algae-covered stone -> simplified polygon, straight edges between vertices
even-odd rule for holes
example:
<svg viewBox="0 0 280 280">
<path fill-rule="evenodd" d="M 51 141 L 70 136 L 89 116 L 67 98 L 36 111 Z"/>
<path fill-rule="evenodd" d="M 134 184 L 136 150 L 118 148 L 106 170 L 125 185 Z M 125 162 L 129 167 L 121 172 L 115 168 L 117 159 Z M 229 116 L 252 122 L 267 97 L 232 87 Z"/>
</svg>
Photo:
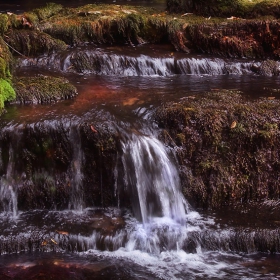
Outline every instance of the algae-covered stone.
<svg viewBox="0 0 280 280">
<path fill-rule="evenodd" d="M 235 16 L 233 17 L 255 18 L 261 16 L 273 16 L 279 19 L 280 13 L 280 4 L 278 0 L 167 0 L 167 7 L 170 12 L 181 13 L 187 12 L 191 12 L 195 13 L 199 15 L 208 16 L 218 16 L 222 17 L 229 16 L 227 17 Z"/>
<path fill-rule="evenodd" d="M 193 205 L 213 208 L 236 203 L 269 199 L 276 200 L 280 198 L 280 187 L 278 181 L 280 174 L 280 157 L 279 153 L 280 145 L 280 103 L 278 99 L 265 98 L 257 100 L 246 100 L 240 93 L 231 91 L 209 92 L 198 98 L 187 98 L 178 103 L 171 102 L 158 109 L 156 113 L 156 119 L 159 125 L 163 129 L 162 140 L 173 147 L 175 142 L 181 148 L 176 150 L 180 165 L 180 172 L 184 194 Z"/>
<path fill-rule="evenodd" d="M 72 98 L 77 94 L 77 90 L 66 78 L 46 76 L 40 75 L 42 76 L 30 77 L 23 77 L 15 79 L 14 84 L 17 96 L 16 98 L 17 102 L 24 103 L 22 104 L 29 103 L 38 104 L 55 102 L 61 100 Z"/>
<path fill-rule="evenodd" d="M 7 41 L 15 55 L 21 54 L 27 56 L 33 56 L 43 54 L 47 54 L 51 53 L 55 51 L 66 50 L 67 46 L 62 40 L 56 39 L 45 33 L 41 32 L 37 30 L 21 29 L 19 30 L 15 29 L 8 32 Z"/>
<path fill-rule="evenodd" d="M 279 76 L 280 72 L 280 62 L 272 60 L 266 60 L 261 62 L 260 66 L 255 69 L 258 74 L 266 76 Z"/>
</svg>

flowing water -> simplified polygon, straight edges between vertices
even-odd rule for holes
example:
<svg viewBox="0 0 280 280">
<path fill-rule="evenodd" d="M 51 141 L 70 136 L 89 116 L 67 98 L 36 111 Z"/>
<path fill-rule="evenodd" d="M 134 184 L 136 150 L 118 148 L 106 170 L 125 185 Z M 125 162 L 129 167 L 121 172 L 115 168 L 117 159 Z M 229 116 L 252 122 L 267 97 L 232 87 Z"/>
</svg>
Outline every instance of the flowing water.
<svg viewBox="0 0 280 280">
<path fill-rule="evenodd" d="M 23 59 L 19 61 L 18 73 L 26 76 L 36 74 L 63 75 L 76 85 L 79 93 L 77 98 L 50 105 L 12 105 L 2 117 L 1 132 L 12 140 L 7 144 L 1 137 L 0 158 L 0 168 L 5 171 L 0 178 L 0 205 L 2 211 L 0 215 L 0 279 L 280 279 L 279 254 L 257 253 L 266 235 L 277 236 L 278 226 L 269 226 L 264 218 L 260 227 L 239 218 L 192 209 L 181 193 L 177 162 L 172 149 L 163 145 L 157 138 L 158 129 L 151 118 L 153 110 L 163 102 L 180 100 L 192 95 L 198 96 L 201 92 L 225 88 L 242 90 L 248 98 L 274 96 L 278 98 L 276 89 L 280 87 L 279 77 L 261 77 L 256 73 L 261 61 L 231 60 L 179 53 L 174 54 L 171 46 L 160 46 L 149 45 L 137 47 L 108 47 L 98 48 L 88 47 L 70 50 L 66 52 L 36 59 Z M 61 145 L 68 145 L 70 162 L 60 179 L 55 166 L 48 162 L 42 169 L 38 158 L 38 174 L 50 185 L 64 179 L 69 181 L 69 196 L 61 198 L 63 202 L 52 202 L 49 208 L 40 207 L 40 200 L 37 208 L 23 211 L 18 208 L 19 192 L 27 179 L 18 154 L 26 148 L 24 134 L 41 131 L 40 137 L 51 134 L 53 139 L 63 139 Z M 91 124 L 92 131 L 104 126 L 119 132 L 119 150 L 111 171 L 114 181 L 110 188 L 114 190 L 115 201 L 111 207 L 96 207 L 86 201 L 90 195 L 84 186 L 90 178 L 90 172 L 85 172 L 88 161 L 88 149 L 82 139 L 81 126 L 85 123 Z M 107 182 L 101 171 L 97 182 L 102 206 Z M 85 67 L 79 63 L 85 56 L 91 63 Z M 63 138 L 58 138 L 57 131 L 63 134 Z M 98 164 L 103 165 L 101 156 Z M 271 237 L 270 241 L 279 244 Z"/>
</svg>

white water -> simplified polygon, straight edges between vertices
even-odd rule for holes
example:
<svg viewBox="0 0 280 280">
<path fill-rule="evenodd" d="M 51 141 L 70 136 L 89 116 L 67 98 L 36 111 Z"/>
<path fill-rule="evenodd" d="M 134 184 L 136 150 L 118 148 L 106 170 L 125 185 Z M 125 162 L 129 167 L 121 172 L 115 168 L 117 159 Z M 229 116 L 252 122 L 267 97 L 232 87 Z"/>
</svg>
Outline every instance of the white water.
<svg viewBox="0 0 280 280">
<path fill-rule="evenodd" d="M 86 74 L 92 74 L 104 76 L 120 76 L 124 77 L 131 76 L 141 76 L 145 77 L 160 76 L 166 77 L 173 76 L 178 74 L 183 75 L 225 75 L 229 74 L 233 75 L 254 74 L 253 68 L 259 68 L 260 62 L 244 60 L 227 60 L 220 58 L 194 57 L 159 57 L 146 54 L 141 54 L 137 56 L 127 55 L 122 53 L 118 54 L 114 54 L 97 49 L 82 51 L 75 51 L 64 55 L 58 54 L 54 54 L 50 56 L 44 56 L 33 60 L 27 59 L 20 60 L 20 66 L 32 66 L 45 67 L 52 70 L 75 73 Z M 84 65 L 83 61 L 88 61 Z"/>
<path fill-rule="evenodd" d="M 140 219 L 145 225 L 150 223 L 155 217 L 164 217 L 180 224 L 184 225 L 188 208 L 186 201 L 180 191 L 180 182 L 179 175 L 175 166 L 168 155 L 165 148 L 162 143 L 152 136 L 140 136 L 132 135 L 132 139 L 122 143 L 123 152 L 123 156 L 122 160 L 125 172 L 124 183 L 131 195 L 132 203 L 136 217 Z"/>
<path fill-rule="evenodd" d="M 80 136 L 77 128 L 73 126 L 70 129 L 69 135 L 70 141 L 72 145 L 73 153 L 72 160 L 69 172 L 70 173 L 69 175 L 71 179 L 70 184 L 71 190 L 71 194 L 69 204 L 69 209 L 81 211 L 84 207 L 84 198 L 83 187 L 82 183 L 83 177 L 82 167 L 83 161 L 83 151 L 81 145 L 81 141 Z"/>
<path fill-rule="evenodd" d="M 12 147 L 10 147 L 9 152 L 9 160 L 8 162 L 6 175 L 1 177 L 0 180 L 0 202 L 2 205 L 3 210 L 7 212 L 11 212 L 13 215 L 13 217 L 16 217 L 18 213 L 17 196 L 16 192 L 17 188 L 14 171 L 14 164 L 13 151 Z"/>
</svg>

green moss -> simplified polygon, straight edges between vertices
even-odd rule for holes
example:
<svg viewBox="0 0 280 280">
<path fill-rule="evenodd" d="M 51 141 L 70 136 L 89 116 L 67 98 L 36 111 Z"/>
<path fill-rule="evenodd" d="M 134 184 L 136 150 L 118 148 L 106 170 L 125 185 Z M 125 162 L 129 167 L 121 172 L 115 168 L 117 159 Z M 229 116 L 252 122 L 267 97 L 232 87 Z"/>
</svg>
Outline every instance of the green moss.
<svg viewBox="0 0 280 280">
<path fill-rule="evenodd" d="M 263 129 L 259 130 L 258 132 L 260 136 L 267 140 L 268 140 L 275 136 L 279 134 L 278 124 L 276 123 L 266 123 L 263 125 Z"/>
<path fill-rule="evenodd" d="M 28 12 L 24 13 L 25 18 L 33 25 L 33 26 L 38 28 L 39 26 L 39 19 L 38 15 L 34 12 Z"/>
<path fill-rule="evenodd" d="M 4 102 L 7 101 L 11 101 L 15 99 L 16 97 L 15 91 L 14 90 L 10 83 L 8 81 L 1 78 L 0 79 L 0 112 L 3 111 L 4 107 Z"/>
<path fill-rule="evenodd" d="M 49 35 L 45 33 L 41 32 L 37 30 L 28 30 L 22 29 L 20 30 L 11 30 L 9 34 L 9 38 L 7 38 L 7 42 L 17 51 L 26 56 L 30 56 L 48 53 L 55 51 L 66 50 L 67 46 L 64 42 L 58 39 L 53 38 Z"/>
<path fill-rule="evenodd" d="M 280 14 L 280 5 L 278 0 L 168 0 L 167 3 L 168 10 L 171 12 L 181 13 L 186 12 L 194 12 L 197 14 L 205 16 L 236 16 L 240 17 L 251 18 L 260 16 L 265 15 L 270 15 L 278 17 Z"/>
<path fill-rule="evenodd" d="M 9 68 L 6 63 L 6 61 L 2 58 L 0 56 L 0 78 L 3 79 L 9 79 L 11 78 L 11 74 L 10 73 Z"/>
<path fill-rule="evenodd" d="M 26 77 L 17 78 L 14 83 L 17 95 L 17 101 L 21 103 L 33 103 L 38 104 L 46 103 L 55 102 L 59 100 L 73 98 L 77 93 L 76 89 L 67 79 L 58 77 L 45 76 L 41 76 L 31 77 L 26 78 Z"/>
<path fill-rule="evenodd" d="M 173 102 L 165 104 L 157 110 L 155 118 L 163 132 L 161 139 L 168 145 L 180 145 L 180 149 L 176 149 L 179 161 L 184 192 L 189 200 L 194 202 L 197 206 L 210 207 L 220 207 L 226 204 L 252 200 L 256 201 L 266 198 L 279 199 L 279 187 L 275 182 L 280 174 L 279 163 L 280 159 L 278 151 L 280 144 L 279 138 L 280 104 L 279 99 L 264 99 L 250 100 L 243 98 L 240 92 L 222 90 L 203 94 L 196 98 L 187 98 L 177 103 Z"/>
<path fill-rule="evenodd" d="M 47 3 L 47 5 L 46 6 L 42 8 L 36 9 L 33 11 L 38 17 L 39 20 L 43 20 L 47 19 L 56 14 L 60 12 L 63 8 L 63 6 L 59 4 L 51 3 Z"/>
<path fill-rule="evenodd" d="M 8 29 L 8 16 L 5 14 L 0 14 L 0 35 L 3 35 Z"/>
</svg>

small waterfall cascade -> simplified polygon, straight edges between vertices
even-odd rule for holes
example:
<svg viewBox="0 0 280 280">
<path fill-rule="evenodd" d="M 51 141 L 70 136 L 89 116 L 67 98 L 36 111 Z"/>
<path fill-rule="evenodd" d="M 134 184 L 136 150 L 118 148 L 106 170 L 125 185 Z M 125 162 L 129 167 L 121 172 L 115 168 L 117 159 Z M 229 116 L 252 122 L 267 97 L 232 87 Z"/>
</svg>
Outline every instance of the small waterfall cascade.
<svg viewBox="0 0 280 280">
<path fill-rule="evenodd" d="M 18 213 L 17 193 L 17 186 L 15 178 L 14 169 L 14 152 L 11 146 L 9 149 L 9 159 L 7 167 L 7 171 L 5 175 L 0 178 L 0 204 L 2 204 L 2 207 L 5 212 L 11 212 L 13 215 L 13 217 L 16 217 Z"/>
<path fill-rule="evenodd" d="M 76 127 L 71 127 L 70 130 L 69 136 L 73 151 L 72 161 L 70 166 L 70 170 L 71 176 L 70 174 L 71 181 L 70 179 L 71 191 L 69 205 L 69 209 L 81 211 L 84 207 L 84 195 L 82 182 L 83 178 L 82 166 L 83 160 L 83 153 L 81 145 L 81 141 L 79 133 Z"/>
<path fill-rule="evenodd" d="M 20 62 L 20 66 L 24 67 L 29 66 L 46 67 L 57 71 L 85 74 L 92 74 L 104 76 L 140 76 L 147 77 L 154 76 L 167 77 L 175 75 L 231 75 L 254 74 L 260 65 L 260 62 L 241 60 L 228 60 L 219 58 L 197 57 L 166 57 L 143 54 L 136 56 L 125 54 L 125 50 L 123 53 L 115 54 L 97 49 L 91 50 L 83 51 L 75 51 L 62 55 L 54 54 L 50 56 L 43 56 L 33 60 L 23 58 Z"/>
<path fill-rule="evenodd" d="M 155 138 L 150 136 L 139 136 L 133 135 L 131 140 L 122 143 L 123 154 L 122 161 L 124 168 L 124 185 L 130 194 L 132 206 L 136 217 L 146 225 L 153 219 L 157 217 L 164 217 L 183 225 L 185 224 L 186 216 L 188 209 L 187 204 L 180 191 L 180 184 L 179 175 L 176 168 L 168 154 L 163 144 Z"/>
</svg>

